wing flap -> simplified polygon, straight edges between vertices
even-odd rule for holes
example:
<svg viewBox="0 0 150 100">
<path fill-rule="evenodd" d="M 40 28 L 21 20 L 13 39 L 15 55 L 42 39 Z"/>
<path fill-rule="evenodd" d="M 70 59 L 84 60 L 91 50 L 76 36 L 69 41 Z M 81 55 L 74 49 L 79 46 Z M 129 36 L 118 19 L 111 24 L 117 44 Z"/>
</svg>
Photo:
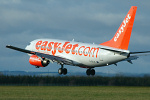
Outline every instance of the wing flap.
<svg viewBox="0 0 150 100">
<path fill-rule="evenodd" d="M 46 58 L 54 62 L 56 62 L 60 64 L 68 64 L 66 65 L 71 64 L 72 64 L 72 60 L 67 59 L 62 57 L 50 55 L 42 53 L 36 52 L 35 51 L 35 55 L 37 55 L 37 56 Z"/>
</svg>

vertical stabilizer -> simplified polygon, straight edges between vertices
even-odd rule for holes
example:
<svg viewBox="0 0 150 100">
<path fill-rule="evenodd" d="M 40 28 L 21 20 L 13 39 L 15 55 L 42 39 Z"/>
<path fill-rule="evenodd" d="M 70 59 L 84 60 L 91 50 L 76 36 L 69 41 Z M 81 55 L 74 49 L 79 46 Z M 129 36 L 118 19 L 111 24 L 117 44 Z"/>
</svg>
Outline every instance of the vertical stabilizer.
<svg viewBox="0 0 150 100">
<path fill-rule="evenodd" d="M 128 48 L 129 43 L 132 30 L 134 22 L 136 12 L 137 8 L 136 6 L 132 6 L 124 19 L 116 33 L 112 39 L 108 41 L 101 44 L 99 45 L 102 45 L 115 48 L 127 50 Z"/>
</svg>

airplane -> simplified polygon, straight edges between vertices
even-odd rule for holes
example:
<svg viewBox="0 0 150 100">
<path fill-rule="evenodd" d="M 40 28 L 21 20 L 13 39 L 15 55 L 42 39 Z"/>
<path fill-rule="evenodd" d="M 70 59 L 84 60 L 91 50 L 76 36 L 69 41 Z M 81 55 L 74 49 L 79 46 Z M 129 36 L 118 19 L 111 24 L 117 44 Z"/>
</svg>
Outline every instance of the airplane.
<svg viewBox="0 0 150 100">
<path fill-rule="evenodd" d="M 140 57 L 135 54 L 144 53 L 150 53 L 150 51 L 132 52 L 129 51 L 128 48 L 129 43 L 132 30 L 136 13 L 137 7 L 132 5 L 129 11 L 120 26 L 112 39 L 103 43 L 99 44 L 92 44 L 72 41 L 68 41 L 55 39 L 38 39 L 31 41 L 29 45 L 27 45 L 25 49 L 19 48 L 14 46 L 8 45 L 5 47 L 12 49 L 22 52 L 26 53 L 30 56 L 29 61 L 29 63 L 37 68 L 41 67 L 45 67 L 49 65 L 49 63 L 51 63 L 55 62 L 61 65 L 61 68 L 58 69 L 58 72 L 61 76 L 61 74 L 66 75 L 67 73 L 67 69 L 63 66 L 66 65 L 77 66 L 83 68 L 87 68 L 86 73 L 88 76 L 91 75 L 95 75 L 95 71 L 94 68 L 97 67 L 101 67 L 111 65 L 113 64 L 117 66 L 117 63 L 122 61 L 126 61 L 132 64 L 132 60 L 135 60 Z"/>
</svg>

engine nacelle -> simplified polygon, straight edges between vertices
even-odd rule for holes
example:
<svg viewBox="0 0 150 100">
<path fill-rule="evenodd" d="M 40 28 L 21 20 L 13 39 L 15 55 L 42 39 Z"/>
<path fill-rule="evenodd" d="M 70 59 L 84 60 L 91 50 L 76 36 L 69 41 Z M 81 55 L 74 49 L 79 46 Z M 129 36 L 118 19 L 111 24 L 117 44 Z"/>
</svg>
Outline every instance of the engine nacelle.
<svg viewBox="0 0 150 100">
<path fill-rule="evenodd" d="M 44 60 L 46 59 L 42 60 L 38 57 L 39 56 L 33 55 L 31 57 L 30 55 L 29 62 L 30 64 L 36 66 L 41 67 L 45 67 L 49 64 L 49 60 Z"/>
</svg>

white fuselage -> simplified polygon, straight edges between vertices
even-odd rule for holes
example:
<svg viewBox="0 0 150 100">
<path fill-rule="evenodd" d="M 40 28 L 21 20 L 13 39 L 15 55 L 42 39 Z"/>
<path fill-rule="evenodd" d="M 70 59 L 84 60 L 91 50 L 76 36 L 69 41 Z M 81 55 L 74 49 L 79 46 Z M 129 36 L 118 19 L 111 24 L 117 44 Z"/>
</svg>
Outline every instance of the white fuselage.
<svg viewBox="0 0 150 100">
<path fill-rule="evenodd" d="M 90 44 L 78 42 L 71 41 L 67 41 L 54 39 L 38 39 L 33 41 L 25 48 L 29 50 L 38 52 L 50 55 L 61 57 L 73 61 L 71 65 L 75 66 L 91 68 L 104 66 L 112 64 L 116 64 L 116 63 L 125 59 L 126 59 L 129 52 L 128 50 L 124 50 L 116 49 L 122 51 L 126 51 L 127 53 L 122 54 L 118 52 L 113 51 L 116 48 L 112 48 L 100 45 Z M 100 48 L 105 48 L 112 49 L 112 52 L 111 50 L 102 49 Z"/>
</svg>

